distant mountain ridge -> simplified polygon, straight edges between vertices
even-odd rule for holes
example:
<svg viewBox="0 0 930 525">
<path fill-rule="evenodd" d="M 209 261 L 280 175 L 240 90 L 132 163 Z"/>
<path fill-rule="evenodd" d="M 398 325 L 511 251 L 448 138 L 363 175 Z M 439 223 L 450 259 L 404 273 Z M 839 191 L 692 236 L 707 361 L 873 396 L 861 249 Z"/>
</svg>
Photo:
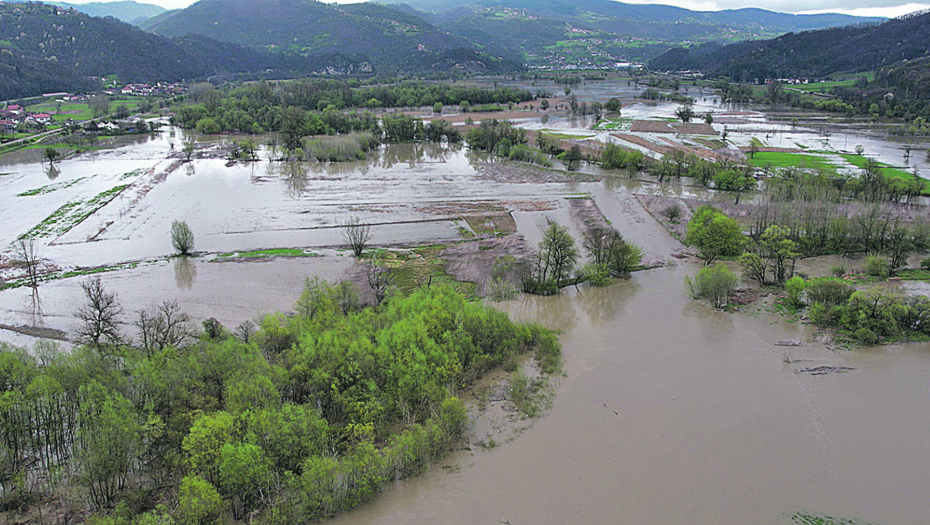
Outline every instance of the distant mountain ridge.
<svg viewBox="0 0 930 525">
<path fill-rule="evenodd" d="M 326 65 L 306 60 L 296 60 L 195 36 L 171 40 L 147 33 L 135 27 L 111 18 L 92 17 L 78 11 L 39 3 L 0 4 L 0 100 L 55 91 L 87 91 L 99 89 L 100 84 L 92 81 L 90 77 L 116 74 L 122 82 L 177 81 L 227 73 L 261 71 L 268 69 L 283 69 L 303 73 Z"/>
<path fill-rule="evenodd" d="M 609 56 L 619 60 L 643 60 L 651 58 L 680 43 L 717 41 L 724 42 L 772 37 L 789 32 L 884 20 L 880 18 L 865 18 L 839 14 L 799 15 L 774 12 L 756 8 L 703 12 L 665 5 L 647 4 L 629 4 L 608 0 L 396 0 L 409 8 L 427 12 L 426 18 L 444 30 L 465 36 L 482 44 L 499 43 L 519 50 L 532 62 L 535 56 L 540 64 L 567 59 L 580 48 L 586 49 L 589 54 Z"/>
<path fill-rule="evenodd" d="M 771 40 L 744 42 L 724 46 L 712 44 L 672 50 L 649 62 L 649 67 L 658 70 L 698 70 L 713 76 L 724 75 L 736 80 L 795 77 L 822 77 L 838 71 L 867 71 L 889 66 L 903 60 L 910 60 L 930 55 L 930 13 L 922 13 L 887 21 L 881 24 L 869 24 L 787 34 Z"/>
<path fill-rule="evenodd" d="M 440 29 L 414 13 L 374 3 L 336 5 L 309 0 L 201 0 L 185 9 L 162 14 L 144 23 L 141 27 L 156 34 L 168 37 L 178 37 L 193 34 L 235 44 L 307 56 L 336 53 L 357 57 L 379 71 L 414 71 L 455 67 L 482 71 L 508 71 L 522 67 L 518 57 L 509 55 L 506 49 L 493 45 L 481 47 L 461 36 Z"/>
<path fill-rule="evenodd" d="M 141 3 L 128 0 L 106 2 L 92 2 L 80 4 L 73 4 L 65 2 L 45 2 L 67 8 L 73 8 L 90 16 L 101 17 L 111 16 L 125 22 L 136 25 L 143 21 L 166 11 L 163 7 L 152 4 Z M 22 3 L 30 0 L 6 0 L 13 3 Z"/>
</svg>

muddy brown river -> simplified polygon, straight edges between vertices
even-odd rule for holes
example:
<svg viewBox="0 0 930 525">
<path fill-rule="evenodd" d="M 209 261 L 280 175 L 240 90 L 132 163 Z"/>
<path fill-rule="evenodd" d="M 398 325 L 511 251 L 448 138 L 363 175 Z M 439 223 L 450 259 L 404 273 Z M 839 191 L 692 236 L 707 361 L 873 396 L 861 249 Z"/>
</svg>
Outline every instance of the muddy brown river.
<svg viewBox="0 0 930 525">
<path fill-rule="evenodd" d="M 552 410 L 516 440 L 489 451 L 462 452 L 449 460 L 456 468 L 436 468 L 420 478 L 399 482 L 373 502 L 334 520 L 339 524 L 583 524 L 628 523 L 673 525 L 784 524 L 798 511 L 853 518 L 878 524 L 921 525 L 930 520 L 930 453 L 930 344 L 913 344 L 833 353 L 814 343 L 791 350 L 793 364 L 784 364 L 786 348 L 773 345 L 778 340 L 809 338 L 810 327 L 770 317 L 715 312 L 683 295 L 682 278 L 697 268 L 681 265 L 642 273 L 608 288 L 572 290 L 552 298 L 526 297 L 503 306 L 516 317 L 562 330 L 566 377 L 562 380 Z M 816 376 L 795 371 L 825 364 L 856 368 L 844 374 Z"/>
</svg>

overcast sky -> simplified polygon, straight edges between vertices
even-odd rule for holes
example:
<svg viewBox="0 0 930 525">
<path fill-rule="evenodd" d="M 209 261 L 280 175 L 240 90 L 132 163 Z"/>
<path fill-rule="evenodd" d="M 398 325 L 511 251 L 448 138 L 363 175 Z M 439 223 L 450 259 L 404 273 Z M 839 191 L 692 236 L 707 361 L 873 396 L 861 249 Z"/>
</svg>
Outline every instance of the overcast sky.
<svg viewBox="0 0 930 525">
<path fill-rule="evenodd" d="M 746 7 L 758 7 L 775 11 L 798 13 L 837 12 L 863 16 L 877 16 L 894 17 L 915 11 L 930 8 L 930 4 L 910 3 L 900 0 L 625 0 L 629 3 L 657 3 L 677 6 L 695 10 L 709 10 L 732 9 Z M 157 4 L 170 9 L 182 7 L 192 4 L 195 0 L 135 0 L 144 3 Z M 65 0 L 74 3 L 86 3 L 94 0 Z M 337 3 L 353 3 L 360 0 L 336 0 Z"/>
</svg>

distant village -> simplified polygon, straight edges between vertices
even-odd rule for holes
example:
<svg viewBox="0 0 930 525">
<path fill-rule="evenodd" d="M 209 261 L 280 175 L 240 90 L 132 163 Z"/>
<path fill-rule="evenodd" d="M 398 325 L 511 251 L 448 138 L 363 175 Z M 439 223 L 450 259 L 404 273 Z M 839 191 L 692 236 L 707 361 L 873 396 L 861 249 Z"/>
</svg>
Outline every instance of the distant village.
<svg viewBox="0 0 930 525">
<path fill-rule="evenodd" d="M 153 85 L 142 83 L 135 83 L 127 84 L 121 88 L 107 88 L 100 93 L 90 94 L 75 94 L 64 92 L 43 94 L 41 98 L 58 103 L 66 104 L 84 103 L 89 102 L 92 97 L 103 94 L 110 97 L 121 96 L 150 97 L 164 97 L 180 95 L 186 92 L 186 87 L 180 83 L 159 82 Z M 45 111 L 31 112 L 21 104 L 10 104 L 0 109 L 0 135 L 41 130 L 55 123 L 53 115 Z M 135 123 L 104 118 L 83 123 L 84 131 L 109 133 L 130 132 L 134 131 Z"/>
</svg>

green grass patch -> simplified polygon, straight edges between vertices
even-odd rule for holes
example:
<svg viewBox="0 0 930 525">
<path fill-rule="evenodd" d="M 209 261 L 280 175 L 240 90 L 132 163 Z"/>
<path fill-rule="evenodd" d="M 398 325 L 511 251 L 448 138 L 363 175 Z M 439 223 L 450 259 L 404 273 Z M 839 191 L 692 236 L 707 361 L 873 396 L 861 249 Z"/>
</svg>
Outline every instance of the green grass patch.
<svg viewBox="0 0 930 525">
<path fill-rule="evenodd" d="M 142 175 L 147 170 L 144 168 L 140 168 L 126 173 L 120 176 L 120 181 L 122 181 Z"/>
<path fill-rule="evenodd" d="M 403 251 L 377 250 L 365 255 L 377 256 L 379 262 L 389 268 L 392 281 L 398 290 L 406 294 L 420 288 L 424 288 L 429 286 L 448 285 L 458 292 L 470 297 L 474 297 L 476 289 L 475 283 L 457 281 L 446 272 L 446 264 L 438 255 L 447 247 L 444 245 L 430 245 Z"/>
<path fill-rule="evenodd" d="M 581 140 L 588 139 L 593 137 L 593 135 L 579 135 L 569 134 L 551 131 L 544 130 L 540 132 L 541 134 L 554 139 L 563 140 Z"/>
<path fill-rule="evenodd" d="M 91 120 L 94 116 L 89 104 L 85 102 L 66 102 L 58 103 L 54 101 L 46 101 L 26 107 L 26 110 L 31 113 L 46 113 L 50 115 L 53 121 L 60 122 L 64 122 L 69 120 L 80 121 L 84 121 Z M 115 113 L 119 106 L 124 106 L 130 110 L 137 108 L 140 104 L 139 99 L 133 99 L 126 98 L 109 101 L 109 113 Z"/>
<path fill-rule="evenodd" d="M 913 172 L 884 163 L 878 162 L 880 172 L 884 177 L 911 180 L 914 176 Z M 869 160 L 867 157 L 855 154 L 840 154 L 843 159 L 860 169 L 864 169 Z M 930 195 L 930 183 L 926 180 L 922 180 L 922 185 L 921 195 Z"/>
<path fill-rule="evenodd" d="M 749 161 L 754 167 L 764 167 L 768 166 L 781 168 L 788 167 L 835 170 L 836 166 L 827 159 L 821 156 L 805 153 L 766 152 L 756 152 Z"/>
<path fill-rule="evenodd" d="M 76 184 L 87 177 L 80 177 L 72 180 L 47 185 L 31 190 L 18 194 L 17 197 L 25 197 L 43 195 L 68 188 Z"/>
<path fill-rule="evenodd" d="M 46 282 L 76 277 L 79 277 L 135 268 L 139 266 L 140 262 L 133 262 L 131 263 L 126 263 L 109 266 L 104 266 L 89 268 L 79 268 L 72 270 L 61 272 L 46 274 L 39 277 L 39 282 Z M 0 291 L 22 287 L 28 285 L 28 279 L 24 278 L 9 282 L 0 287 Z M 149 261 L 153 263 L 159 261 Z"/>
<path fill-rule="evenodd" d="M 278 249 L 270 249 L 247 251 L 222 253 L 217 256 L 218 259 L 258 259 L 276 257 L 318 257 L 318 254 L 301 249 L 280 248 Z"/>
<path fill-rule="evenodd" d="M 595 125 L 594 130 L 617 131 L 629 131 L 633 119 L 621 118 L 619 119 L 602 119 Z"/>
<path fill-rule="evenodd" d="M 72 229 L 98 210 L 110 202 L 129 185 L 122 185 L 107 190 L 88 200 L 76 200 L 66 203 L 29 231 L 19 237 L 22 239 L 27 239 L 59 237 Z"/>
<path fill-rule="evenodd" d="M 694 138 L 693 140 L 702 145 L 710 149 L 714 150 L 724 148 L 726 147 L 726 143 L 719 139 Z"/>
</svg>

